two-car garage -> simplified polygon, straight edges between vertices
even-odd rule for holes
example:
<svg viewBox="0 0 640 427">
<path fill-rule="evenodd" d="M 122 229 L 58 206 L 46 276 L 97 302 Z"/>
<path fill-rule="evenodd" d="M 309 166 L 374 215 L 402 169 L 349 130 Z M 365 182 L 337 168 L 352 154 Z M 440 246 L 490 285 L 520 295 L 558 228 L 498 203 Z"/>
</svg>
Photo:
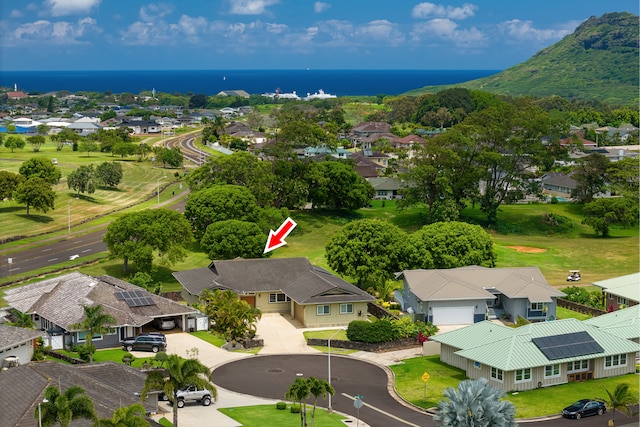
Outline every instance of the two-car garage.
<svg viewBox="0 0 640 427">
<path fill-rule="evenodd" d="M 444 306 L 442 307 L 432 307 L 432 323 L 436 325 L 459 325 L 474 324 L 474 316 L 475 306 Z"/>
</svg>

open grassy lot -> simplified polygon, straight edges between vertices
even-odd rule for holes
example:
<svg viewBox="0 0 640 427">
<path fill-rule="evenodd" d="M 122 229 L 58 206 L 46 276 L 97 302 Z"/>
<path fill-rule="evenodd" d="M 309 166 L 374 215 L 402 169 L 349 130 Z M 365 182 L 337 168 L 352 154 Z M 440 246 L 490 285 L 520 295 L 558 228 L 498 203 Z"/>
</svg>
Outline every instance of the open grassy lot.
<svg viewBox="0 0 640 427">
<path fill-rule="evenodd" d="M 560 413 L 562 409 L 577 400 L 583 398 L 606 397 L 603 387 L 612 391 L 618 383 L 629 383 L 631 395 L 638 395 L 639 391 L 638 377 L 635 373 L 619 377 L 600 379 L 577 383 L 573 383 L 517 393 L 508 393 L 505 398 L 513 403 L 517 408 L 516 418 L 527 418 Z M 402 364 L 390 366 L 395 375 L 395 387 L 399 394 L 408 401 L 418 406 L 425 408 L 435 407 L 442 398 L 444 390 L 449 387 L 457 387 L 458 383 L 466 378 L 463 371 L 445 364 L 439 360 L 439 356 L 429 356 L 409 359 L 404 360 Z M 427 383 L 425 396 L 425 383 L 420 379 L 424 372 L 429 372 L 430 378 Z"/>
<path fill-rule="evenodd" d="M 259 405 L 255 406 L 249 406 L 217 409 L 222 413 L 232 418 L 245 427 L 261 427 L 268 426 L 291 427 L 298 427 L 300 424 L 300 414 L 291 413 L 288 404 L 286 410 L 280 410 L 276 409 L 275 405 Z M 329 414 L 323 409 L 317 408 L 315 415 L 315 426 L 320 427 L 338 427 L 346 425 L 342 421 L 345 417 L 335 413 Z M 311 421 L 311 407 L 307 406 L 307 416 L 309 425 Z"/>
</svg>

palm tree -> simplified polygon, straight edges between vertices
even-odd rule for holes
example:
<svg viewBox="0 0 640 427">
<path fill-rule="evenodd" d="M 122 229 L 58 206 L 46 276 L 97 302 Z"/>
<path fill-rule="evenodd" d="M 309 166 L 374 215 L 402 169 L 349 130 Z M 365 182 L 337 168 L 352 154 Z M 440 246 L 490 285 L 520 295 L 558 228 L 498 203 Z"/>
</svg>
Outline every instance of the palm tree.
<svg viewBox="0 0 640 427">
<path fill-rule="evenodd" d="M 326 395 L 329 394 L 333 396 L 335 392 L 334 388 L 325 380 L 321 380 L 314 377 L 309 377 L 307 380 L 309 387 L 310 394 L 314 396 L 314 401 L 312 410 L 311 421 L 311 426 L 314 427 L 316 405 L 317 406 L 318 397 L 326 398 Z"/>
<path fill-rule="evenodd" d="M 146 411 L 143 405 L 139 404 L 132 404 L 131 406 L 118 408 L 111 419 L 100 419 L 93 424 L 93 427 L 149 427 L 150 423 L 145 418 Z"/>
<path fill-rule="evenodd" d="M 310 386 L 307 380 L 302 378 L 296 378 L 295 382 L 291 385 L 289 389 L 285 394 L 285 398 L 291 400 L 294 404 L 298 402 L 300 406 L 300 413 L 301 427 L 306 427 L 306 401 L 310 396 L 311 393 Z"/>
<path fill-rule="evenodd" d="M 72 420 L 82 418 L 92 420 L 96 419 L 96 414 L 93 402 L 85 393 L 84 389 L 78 386 L 73 386 L 67 389 L 62 395 L 56 386 L 50 386 L 46 388 L 44 395 L 45 401 L 35 408 L 34 413 L 35 420 L 42 419 L 42 427 L 49 427 L 59 423 L 60 427 L 68 427 Z"/>
<path fill-rule="evenodd" d="M 470 427 L 515 427 L 515 408 L 511 402 L 499 400 L 506 394 L 501 390 L 490 385 L 485 377 L 475 380 L 466 380 L 459 383 L 457 389 L 449 388 L 445 389 L 444 394 L 447 399 L 439 402 L 437 415 L 433 419 L 441 422 L 441 426 Z"/>
<path fill-rule="evenodd" d="M 93 361 L 92 339 L 94 335 L 100 335 L 112 333 L 112 328 L 109 328 L 107 325 L 116 323 L 116 320 L 110 315 L 103 312 L 103 307 L 100 305 L 92 306 L 82 305 L 84 312 L 85 318 L 82 322 L 70 325 L 70 329 L 75 329 L 83 331 L 87 331 L 85 344 L 89 351 L 90 363 L 94 362 Z"/>
<path fill-rule="evenodd" d="M 210 391 L 212 399 L 217 400 L 217 389 L 210 381 L 211 371 L 197 359 L 193 358 L 185 360 L 174 354 L 167 357 L 165 369 L 151 371 L 145 380 L 145 384 L 141 394 L 144 400 L 150 391 L 162 390 L 173 404 L 173 426 L 178 427 L 178 415 L 177 392 L 187 386 L 194 385 L 201 389 L 206 389 Z"/>
<path fill-rule="evenodd" d="M 11 311 L 12 316 L 17 320 L 7 323 L 11 326 L 21 327 L 23 328 L 34 329 L 35 323 L 32 318 L 30 314 L 21 312 L 13 308 Z"/>
<path fill-rule="evenodd" d="M 612 413 L 612 418 L 609 422 L 609 427 L 614 427 L 615 423 L 615 414 L 616 410 L 624 413 L 629 416 L 633 414 L 632 410 L 628 406 L 637 402 L 637 400 L 633 394 L 629 392 L 629 385 L 625 383 L 617 384 L 617 385 L 613 392 L 611 392 L 607 389 L 603 387 L 603 388 L 607 395 L 607 398 L 596 398 L 596 400 L 603 402 Z"/>
</svg>

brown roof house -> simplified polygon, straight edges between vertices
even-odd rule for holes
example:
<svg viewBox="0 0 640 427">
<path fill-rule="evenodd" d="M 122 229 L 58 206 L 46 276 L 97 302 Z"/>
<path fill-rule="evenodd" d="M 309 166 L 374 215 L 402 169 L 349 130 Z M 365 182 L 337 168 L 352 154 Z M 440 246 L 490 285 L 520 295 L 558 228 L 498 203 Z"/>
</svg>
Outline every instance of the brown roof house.
<svg viewBox="0 0 640 427">
<path fill-rule="evenodd" d="M 139 395 L 143 388 L 146 373 L 134 368 L 113 362 L 98 363 L 72 366 L 54 362 L 39 362 L 12 368 L 0 373 L 0 399 L 2 406 L 0 421 L 0 426 L 31 427 L 38 424 L 38 419 L 33 415 L 37 413 L 38 405 L 43 403 L 44 393 L 47 387 L 52 386 L 58 387 L 63 393 L 72 386 L 81 386 L 93 403 L 99 418 L 112 418 L 114 412 L 119 408 L 141 402 Z M 150 393 L 143 404 L 147 413 L 157 413 L 157 393 Z M 70 423 L 70 427 L 89 427 L 95 424 L 92 420 L 78 419 Z M 157 425 L 149 420 L 152 425 Z"/>
<path fill-rule="evenodd" d="M 535 322 L 556 319 L 556 299 L 566 295 L 548 284 L 538 267 L 504 268 L 489 268 L 478 266 L 469 266 L 451 269 L 415 270 L 406 270 L 397 275 L 403 279 L 403 289 L 396 291 L 395 298 L 401 305 L 403 310 L 413 314 L 415 319 L 439 325 L 463 325 L 477 323 L 486 319 L 505 318 L 515 320 L 519 317 Z"/>
<path fill-rule="evenodd" d="M 365 320 L 367 313 L 367 303 L 374 301 L 374 297 L 364 291 L 323 269 L 313 265 L 305 258 L 239 259 L 213 261 L 209 266 L 200 268 L 172 273 L 183 287 L 182 296 L 189 303 L 195 303 L 203 289 L 231 289 L 251 305 L 260 309 L 264 313 L 282 313 L 298 320 L 306 327 L 345 326 L 354 320 Z"/>
<path fill-rule="evenodd" d="M 92 337 L 93 344 L 98 348 L 118 347 L 121 341 L 128 337 L 134 336 L 160 319 L 172 319 L 183 331 L 198 324 L 196 318 L 203 316 L 198 310 L 151 293 L 137 286 L 110 276 L 93 277 L 77 272 L 67 274 L 6 291 L 5 300 L 12 307 L 23 313 L 31 314 L 37 328 L 46 331 L 45 342 L 56 350 L 69 346 L 84 343 L 86 331 L 78 330 L 70 326 L 84 321 L 84 311 L 82 305 L 101 305 L 104 312 L 112 316 L 116 319 L 112 334 Z"/>
</svg>

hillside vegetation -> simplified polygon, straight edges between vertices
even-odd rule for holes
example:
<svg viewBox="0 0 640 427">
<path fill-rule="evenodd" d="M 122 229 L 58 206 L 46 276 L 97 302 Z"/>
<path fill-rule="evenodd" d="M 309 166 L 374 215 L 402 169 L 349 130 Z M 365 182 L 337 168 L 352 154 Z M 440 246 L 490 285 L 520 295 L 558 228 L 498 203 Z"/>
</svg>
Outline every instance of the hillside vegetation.
<svg viewBox="0 0 640 427">
<path fill-rule="evenodd" d="M 639 64 L 639 49 L 638 16 L 627 12 L 608 13 L 599 18 L 593 16 L 579 26 L 573 34 L 568 35 L 555 44 L 540 51 L 528 60 L 495 75 L 455 85 L 425 87 L 406 93 L 412 95 L 438 91 L 455 86 L 514 96 L 528 95 L 541 97 L 555 95 L 568 98 L 605 102 L 622 105 L 637 105 L 639 86 L 638 74 Z"/>
</svg>

